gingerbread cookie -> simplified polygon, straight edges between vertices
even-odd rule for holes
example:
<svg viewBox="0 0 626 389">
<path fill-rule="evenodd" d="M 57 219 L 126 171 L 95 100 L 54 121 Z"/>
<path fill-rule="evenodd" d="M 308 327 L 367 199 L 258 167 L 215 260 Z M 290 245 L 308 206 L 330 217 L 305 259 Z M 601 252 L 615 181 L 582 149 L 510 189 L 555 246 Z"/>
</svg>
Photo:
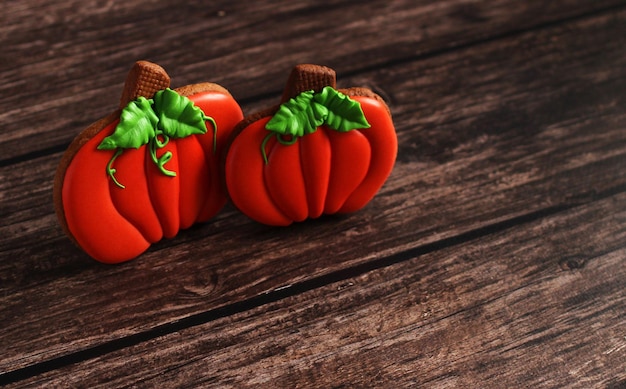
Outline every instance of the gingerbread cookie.
<svg viewBox="0 0 626 389">
<path fill-rule="evenodd" d="M 220 155 L 233 128 L 243 117 L 241 108 L 225 88 L 213 83 L 195 84 L 171 90 L 169 77 L 161 66 L 140 60 L 131 70 L 125 83 L 119 110 L 93 124 L 77 136 L 64 154 L 57 170 L 54 185 L 54 201 L 59 221 L 65 232 L 79 247 L 96 260 L 107 263 L 119 263 L 136 257 L 157 241 L 175 236 L 180 230 L 210 219 L 225 205 L 227 196 L 220 177 L 219 167 Z"/>
<path fill-rule="evenodd" d="M 367 204 L 383 185 L 394 167 L 397 151 L 397 138 L 389 109 L 382 99 L 367 88 L 336 89 L 336 76 L 332 69 L 315 65 L 297 65 L 290 75 L 280 105 L 248 117 L 237 126 L 229 143 L 222 166 L 225 181 L 231 201 L 242 212 L 258 222 L 270 225 L 282 226 L 327 214 L 355 212 Z"/>
</svg>

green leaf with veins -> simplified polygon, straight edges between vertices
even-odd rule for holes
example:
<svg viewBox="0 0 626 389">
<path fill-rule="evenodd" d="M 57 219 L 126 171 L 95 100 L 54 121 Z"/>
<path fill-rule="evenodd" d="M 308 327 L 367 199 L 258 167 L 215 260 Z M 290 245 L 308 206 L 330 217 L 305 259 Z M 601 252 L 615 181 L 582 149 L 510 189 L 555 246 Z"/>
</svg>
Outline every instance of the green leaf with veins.
<svg viewBox="0 0 626 389">
<path fill-rule="evenodd" d="M 158 116 L 158 128 L 162 130 L 164 134 L 172 138 L 183 138 L 195 134 L 204 134 L 208 131 L 205 122 L 208 119 L 202 110 L 193 104 L 193 102 L 188 98 L 180 95 L 171 89 L 167 89 L 159 91 L 154 95 L 154 110 Z"/>
<path fill-rule="evenodd" d="M 162 173 L 169 176 L 176 176 L 175 172 L 168 170 L 163 166 L 173 157 L 171 152 L 167 151 L 157 159 L 156 150 L 163 147 L 168 143 L 170 138 L 183 138 L 195 134 L 205 134 L 207 130 L 205 121 L 211 122 L 213 126 L 213 150 L 216 152 L 217 127 L 214 119 L 205 115 L 201 109 L 195 106 L 191 100 L 168 88 L 167 89 L 156 92 L 153 100 L 142 97 L 130 102 L 121 112 L 120 121 L 112 134 L 103 139 L 97 148 L 101 150 L 116 150 L 106 168 L 107 173 L 112 179 L 116 185 L 123 189 L 125 187 L 115 177 L 116 169 L 112 166 L 115 159 L 120 156 L 124 149 L 135 148 L 148 144 L 153 161 Z"/>
<path fill-rule="evenodd" d="M 131 102 L 122 110 L 119 123 L 112 134 L 103 139 L 97 148 L 103 150 L 112 150 L 118 148 L 126 149 L 129 148 L 138 148 L 148 143 L 151 139 L 155 137 L 155 130 L 158 119 L 151 106 L 153 101 L 140 96 L 138 99 Z"/>
<path fill-rule="evenodd" d="M 370 126 L 365 117 L 361 107 L 360 103 L 354 100 L 342 93 L 327 85 L 321 92 L 314 95 L 313 99 L 315 104 L 319 104 L 327 108 L 328 115 L 325 119 L 325 124 L 332 129 L 342 132 L 346 132 L 355 129 L 369 128 Z"/>
<path fill-rule="evenodd" d="M 286 102 L 282 104 L 272 118 L 266 125 L 266 129 L 282 135 L 289 135 L 298 137 L 315 132 L 318 126 L 322 125 L 327 112 L 326 108 L 322 106 L 312 105 L 314 91 L 308 91 L 302 93 Z"/>
<path fill-rule="evenodd" d="M 327 85 L 321 92 L 317 93 L 310 91 L 303 92 L 281 105 L 278 110 L 266 125 L 266 129 L 277 134 L 298 137 L 315 132 L 318 126 L 325 125 L 334 130 L 341 132 L 345 132 L 355 129 L 362 129 L 370 127 L 362 110 L 360 103 Z"/>
</svg>

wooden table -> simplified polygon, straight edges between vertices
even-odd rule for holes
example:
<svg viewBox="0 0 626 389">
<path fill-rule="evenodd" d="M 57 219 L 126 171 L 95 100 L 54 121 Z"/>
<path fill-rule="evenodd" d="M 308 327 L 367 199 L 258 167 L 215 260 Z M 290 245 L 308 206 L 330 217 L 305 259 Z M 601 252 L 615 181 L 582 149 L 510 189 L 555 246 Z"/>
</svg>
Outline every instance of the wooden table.
<svg viewBox="0 0 626 389">
<path fill-rule="evenodd" d="M 273 2 L 85 1 L 24 0 L 4 3 L 0 18 L 0 150 L 0 383 L 13 387 L 172 386 L 269 387 L 599 387 L 626 387 L 626 2 L 613 0 L 495 1 L 277 1 Z M 78 132 L 116 108 L 127 71 L 140 58 L 158 63 L 171 74 L 173 87 L 210 80 L 228 88 L 248 114 L 277 102 L 291 67 L 298 63 L 319 63 L 336 69 L 339 86 L 368 86 L 386 99 L 393 113 L 400 150 L 392 175 L 373 201 L 357 213 L 300 223 L 284 229 L 256 224 L 229 205 L 214 219 L 157 244 L 133 262 L 113 267 L 93 262 L 66 238 L 57 222 L 52 201 L 52 178 L 63 151 Z"/>
</svg>

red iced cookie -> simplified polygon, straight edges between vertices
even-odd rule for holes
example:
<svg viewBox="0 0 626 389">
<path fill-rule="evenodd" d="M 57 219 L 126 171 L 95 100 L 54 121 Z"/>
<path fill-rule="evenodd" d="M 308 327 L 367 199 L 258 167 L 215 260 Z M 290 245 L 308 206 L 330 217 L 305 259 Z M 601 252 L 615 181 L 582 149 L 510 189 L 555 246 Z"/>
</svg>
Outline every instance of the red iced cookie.
<svg viewBox="0 0 626 389">
<path fill-rule="evenodd" d="M 92 125 L 76 137 L 62 158 L 55 178 L 54 197 L 58 218 L 67 235 L 94 259 L 107 263 L 117 263 L 129 260 L 144 252 L 152 243 L 175 236 L 179 230 L 210 219 L 222 208 L 227 199 L 218 168 L 222 150 L 233 128 L 243 117 L 240 107 L 227 90 L 216 84 L 209 83 L 195 84 L 173 90 L 169 89 L 169 78 L 162 67 L 142 60 L 132 68 L 126 82 L 119 110 Z"/>
<path fill-rule="evenodd" d="M 384 184 L 394 165 L 397 152 L 397 140 L 389 109 L 380 97 L 366 88 L 335 89 L 335 73 L 332 69 L 315 65 L 299 65 L 294 69 L 287 82 L 281 105 L 246 118 L 236 128 L 227 149 L 223 166 L 225 181 L 231 201 L 242 212 L 256 221 L 270 225 L 283 226 L 310 218 L 316 218 L 323 214 L 346 213 L 358 210 L 367 204 Z"/>
</svg>

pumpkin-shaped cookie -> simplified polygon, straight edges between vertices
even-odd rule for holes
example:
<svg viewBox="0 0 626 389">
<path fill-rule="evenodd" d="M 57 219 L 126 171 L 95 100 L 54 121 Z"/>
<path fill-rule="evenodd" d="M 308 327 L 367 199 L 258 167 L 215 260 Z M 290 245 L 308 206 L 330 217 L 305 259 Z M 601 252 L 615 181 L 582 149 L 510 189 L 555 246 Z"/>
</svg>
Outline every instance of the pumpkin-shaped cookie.
<svg viewBox="0 0 626 389">
<path fill-rule="evenodd" d="M 367 204 L 383 185 L 394 167 L 397 151 L 397 139 L 390 112 L 382 98 L 365 88 L 336 89 L 335 72 L 330 68 L 314 65 L 297 65 L 289 77 L 282 100 L 282 104 L 246 118 L 236 127 L 227 149 L 223 165 L 225 181 L 231 201 L 241 212 L 261 223 L 277 226 L 282 226 L 327 214 L 355 212 Z"/>
<path fill-rule="evenodd" d="M 129 260 L 144 252 L 152 243 L 175 236 L 179 231 L 199 222 L 207 221 L 221 209 L 227 200 L 219 171 L 220 154 L 233 128 L 243 117 L 240 107 L 226 89 L 214 83 L 196 84 L 169 90 L 170 79 L 162 68 L 152 63 L 140 61 L 131 69 L 124 88 L 120 109 L 89 127 L 75 138 L 64 155 L 57 170 L 54 188 L 55 205 L 60 223 L 69 237 L 91 257 L 104 263 L 117 263 Z"/>
</svg>

